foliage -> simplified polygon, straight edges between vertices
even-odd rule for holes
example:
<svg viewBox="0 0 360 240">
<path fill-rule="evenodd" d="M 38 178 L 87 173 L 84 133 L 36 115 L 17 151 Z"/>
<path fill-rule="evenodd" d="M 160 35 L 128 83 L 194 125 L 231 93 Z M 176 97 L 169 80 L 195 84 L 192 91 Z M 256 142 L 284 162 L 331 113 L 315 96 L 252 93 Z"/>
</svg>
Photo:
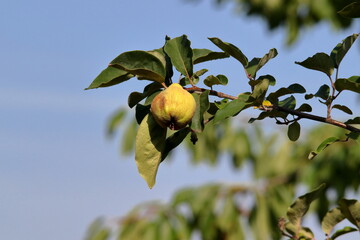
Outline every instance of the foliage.
<svg viewBox="0 0 360 240">
<path fill-rule="evenodd" d="M 304 217 L 309 212 L 314 212 L 318 217 L 327 240 L 336 239 L 346 234 L 360 230 L 360 204 L 359 200 L 343 198 L 348 190 L 357 192 L 359 187 L 360 151 L 360 115 L 343 122 L 332 119 L 333 108 L 351 116 L 353 112 L 345 102 L 340 104 L 335 101 L 340 94 L 345 94 L 349 91 L 360 94 L 360 76 L 339 77 L 338 73 L 342 60 L 360 34 L 353 34 L 342 41 L 329 53 L 318 53 L 296 64 L 325 74 L 330 82 L 321 85 L 316 93 L 309 93 L 298 82 L 270 92 L 268 87 L 276 85 L 276 78 L 269 74 L 257 76 L 262 67 L 278 55 L 277 49 L 271 49 L 262 57 L 255 57 L 250 60 L 237 46 L 215 37 L 208 39 L 221 50 L 217 52 L 207 49 L 193 48 L 186 35 L 171 39 L 166 36 L 164 46 L 154 50 L 146 51 L 140 50 L 125 52 L 116 57 L 95 79 L 87 89 L 113 86 L 134 78 L 152 81 L 142 91 L 129 93 L 128 106 L 135 109 L 135 120 L 127 118 L 127 112 L 124 108 L 114 113 L 108 124 L 107 135 L 112 138 L 120 126 L 124 129 L 122 147 L 124 153 L 134 153 L 139 173 L 146 181 L 150 188 L 154 186 L 159 165 L 172 154 L 172 150 L 180 146 L 188 148 L 193 163 L 203 162 L 215 166 L 222 155 L 231 159 L 234 170 L 251 165 L 253 183 L 232 185 L 216 184 L 185 188 L 176 193 L 169 204 L 155 202 L 139 205 L 126 216 L 111 222 L 99 218 L 90 226 L 85 240 L 133 239 L 190 239 L 198 237 L 202 239 L 284 239 L 315 239 L 312 229 L 304 225 Z M 265 0 L 255 1 L 243 0 L 237 2 L 245 8 L 248 15 L 263 15 L 268 22 L 271 29 L 287 24 L 289 42 L 294 41 L 301 27 L 326 19 L 336 26 L 346 27 L 352 22 L 348 18 L 359 17 L 359 2 L 331 0 L 315 1 L 284 0 L 271 1 Z M 153 117 L 150 107 L 155 96 L 172 84 L 174 69 L 179 73 L 179 82 L 194 98 L 197 106 L 196 111 L 189 125 L 177 131 L 171 131 L 157 124 Z M 248 81 L 249 91 L 239 93 L 235 96 L 216 91 L 217 85 L 226 86 L 231 80 L 225 74 L 207 75 L 208 69 L 196 69 L 197 64 L 230 57 L 236 59 L 242 66 Z M 279 125 L 287 125 L 287 141 L 283 136 L 257 128 L 245 128 L 230 120 L 246 109 L 261 111 L 258 117 L 249 119 L 249 123 L 269 118 Z M 311 102 L 296 105 L 299 100 L 294 94 L 302 94 L 306 101 L 316 98 L 327 110 L 326 116 L 313 116 Z M 319 127 L 300 137 L 300 119 L 308 119 L 332 125 Z M 303 186 L 313 190 L 293 200 Z M 351 226 L 339 228 L 337 224 L 346 219 Z M 200 83 L 207 87 L 199 87 Z"/>
<path fill-rule="evenodd" d="M 94 222 L 89 230 L 87 239 L 107 240 L 113 237 L 120 239 L 164 239 L 168 240 L 191 239 L 196 235 L 204 240 L 221 239 L 232 239 L 236 240 L 249 239 L 250 234 L 245 234 L 247 227 L 253 228 L 253 239 L 279 239 L 283 236 L 290 239 L 299 240 L 314 240 L 315 236 L 311 228 L 303 226 L 303 220 L 312 203 L 322 195 L 325 185 L 321 185 L 317 188 L 299 197 L 288 207 L 281 206 L 284 202 L 289 200 L 290 195 L 284 195 L 283 188 L 278 188 L 272 193 L 277 201 L 276 208 L 269 208 L 275 202 L 269 202 L 261 193 L 260 189 L 256 189 L 250 186 L 238 185 L 227 185 L 213 184 L 200 187 L 184 188 L 176 193 L 169 204 L 162 204 L 155 201 L 137 206 L 126 216 L 120 219 L 120 231 L 112 230 L 109 226 L 98 220 Z M 360 202 L 354 199 L 341 199 L 337 206 L 326 212 L 321 221 L 321 227 L 327 240 L 332 240 L 346 234 L 360 230 Z M 246 207 L 246 195 L 250 192 L 256 196 L 257 205 L 252 207 L 250 212 Z M 280 212 L 286 212 L 286 217 L 282 216 L 278 221 L 278 230 L 272 229 L 271 223 L 276 227 L 276 220 L 272 215 Z M 346 219 L 353 225 L 347 226 L 334 232 L 336 225 Z"/>
<path fill-rule="evenodd" d="M 276 29 L 282 27 L 286 29 L 287 33 L 287 43 L 290 44 L 294 42 L 298 38 L 300 30 L 307 27 L 315 25 L 321 22 L 327 22 L 335 28 L 348 28 L 351 24 L 351 18 L 360 17 L 360 3 L 355 0 L 321 0 L 313 1 L 291 0 L 235 0 L 231 1 L 227 0 L 213 0 L 219 7 L 233 1 L 237 14 L 245 14 L 248 16 L 255 16 L 260 17 L 265 20 L 270 30 Z M 189 0 L 194 2 L 201 1 L 199 0 Z"/>
<path fill-rule="evenodd" d="M 342 60 L 360 34 L 352 34 L 334 47 L 330 54 L 324 53 L 318 53 L 296 64 L 306 68 L 322 72 L 328 77 L 330 83 L 321 85 L 315 94 L 308 93 L 304 94 L 306 101 L 316 97 L 325 107 L 328 114 L 324 117 L 310 114 L 312 107 L 305 102 L 297 108 L 295 94 L 302 94 L 306 93 L 306 89 L 298 83 L 268 93 L 269 87 L 276 84 L 275 76 L 268 74 L 257 77 L 257 75 L 264 65 L 277 56 L 277 49 L 272 49 L 262 57 L 249 59 L 237 46 L 214 37 L 208 39 L 224 52 L 215 52 L 205 49 L 193 49 L 186 35 L 171 39 L 166 37 L 164 46 L 155 50 L 147 51 L 131 51 L 120 54 L 109 65 L 90 85 L 87 89 L 114 85 L 136 77 L 140 80 L 148 80 L 152 82 L 141 92 L 130 92 L 128 103 L 131 108 L 135 106 L 135 115 L 139 127 L 135 143 L 135 157 L 139 172 L 151 189 L 154 185 L 159 165 L 171 151 L 175 148 L 190 134 L 192 143 L 198 145 L 205 144 L 212 147 L 208 154 L 217 149 L 219 136 L 214 136 L 212 140 L 206 139 L 204 143 L 197 143 L 205 128 L 210 128 L 213 124 L 222 123 L 225 119 L 236 116 L 242 111 L 251 107 L 261 112 L 257 118 L 250 118 L 249 123 L 267 118 L 274 118 L 277 124 L 288 126 L 288 136 L 290 140 L 295 141 L 299 139 L 301 129 L 300 120 L 304 118 L 329 124 L 348 130 L 346 137 L 341 138 L 332 136 L 327 138 L 314 150 L 310 152 L 308 159 L 312 159 L 327 147 L 336 142 L 352 140 L 358 141 L 360 132 L 360 117 L 356 117 L 345 122 L 336 121 L 330 116 L 333 109 L 340 110 L 347 114 L 352 114 L 352 110 L 348 106 L 334 103 L 338 96 L 344 92 L 349 91 L 360 93 L 360 76 L 354 76 L 347 78 L 339 78 L 338 73 Z M 152 101 L 157 94 L 172 83 L 172 78 L 174 74 L 174 67 L 180 74 L 180 82 L 186 90 L 193 94 L 197 104 L 196 112 L 189 126 L 176 132 L 160 127 L 152 118 L 150 107 Z M 223 74 L 205 76 L 207 69 L 194 70 L 197 63 L 226 58 L 233 57 L 241 64 L 248 79 L 249 91 L 233 96 L 213 90 L 216 85 L 226 85 L 230 80 Z M 110 125 L 114 128 L 114 123 L 119 122 L 119 116 L 123 115 L 119 112 Z M 203 83 L 211 89 L 197 87 L 200 82 L 200 78 L 204 78 Z M 171 106 L 186 111 L 186 106 Z M 212 101 L 211 96 L 215 96 L 221 99 Z M 210 159 L 214 159 L 217 157 L 215 153 Z"/>
</svg>

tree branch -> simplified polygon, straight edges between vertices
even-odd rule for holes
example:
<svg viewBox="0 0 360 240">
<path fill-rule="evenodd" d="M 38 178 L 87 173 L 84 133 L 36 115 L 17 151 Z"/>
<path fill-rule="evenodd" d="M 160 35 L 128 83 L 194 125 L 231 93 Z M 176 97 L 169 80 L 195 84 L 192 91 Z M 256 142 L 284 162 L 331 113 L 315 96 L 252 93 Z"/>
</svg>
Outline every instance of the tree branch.
<svg viewBox="0 0 360 240">
<path fill-rule="evenodd" d="M 219 97 L 220 98 L 224 98 L 228 99 L 233 100 L 237 99 L 237 97 L 233 96 L 220 92 L 214 90 L 204 89 L 206 88 L 201 88 L 195 86 L 188 88 L 183 88 L 189 92 L 206 92 L 204 91 L 208 90 L 210 91 L 210 95 Z"/>
<path fill-rule="evenodd" d="M 301 118 L 304 118 L 320 122 L 329 124 L 342 128 L 346 129 L 353 132 L 360 133 L 360 129 L 354 127 L 348 124 L 329 118 L 322 117 L 315 115 L 302 112 L 295 111 L 295 110 L 282 107 L 273 105 L 272 107 L 267 107 L 267 108 L 291 114 L 297 116 Z"/>
</svg>

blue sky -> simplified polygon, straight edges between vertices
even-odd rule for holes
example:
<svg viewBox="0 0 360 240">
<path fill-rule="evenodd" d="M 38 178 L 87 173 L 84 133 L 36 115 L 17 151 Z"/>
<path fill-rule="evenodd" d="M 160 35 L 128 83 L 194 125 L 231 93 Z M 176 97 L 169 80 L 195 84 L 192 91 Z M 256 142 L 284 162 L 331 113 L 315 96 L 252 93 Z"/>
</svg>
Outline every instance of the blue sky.
<svg viewBox="0 0 360 240">
<path fill-rule="evenodd" d="M 313 71 L 308 71 L 294 64 L 319 51 L 329 52 L 339 41 L 359 29 L 359 24 L 344 32 L 335 32 L 325 25 L 302 33 L 299 42 L 293 47 L 288 48 L 284 46 L 285 39 L 283 31 L 268 32 L 261 19 L 239 17 L 233 13 L 230 5 L 219 9 L 206 0 L 198 4 L 190 4 L 180 0 L 126 1 L 114 0 L 96 1 L 92 0 L 84 1 L 77 0 L 51 1 L 38 0 L 30 1 L 5 1 L 0 2 L 0 68 L 1 76 L 0 99 L 0 234 L 3 239 L 15 240 L 22 239 L 34 240 L 42 239 L 63 240 L 82 239 L 88 225 L 98 216 L 114 217 L 123 215 L 138 203 L 156 199 L 167 201 L 180 186 L 198 185 L 211 181 L 231 182 L 248 180 L 247 172 L 233 172 L 225 161 L 217 169 L 204 166 L 193 167 L 188 164 L 187 156 L 178 153 L 172 163 L 161 165 L 156 186 L 150 191 L 138 174 L 132 157 L 119 156 L 117 141 L 107 141 L 104 134 L 107 117 L 117 108 L 126 104 L 128 92 L 142 88 L 146 82 L 133 80 L 112 88 L 87 91 L 83 90 L 112 59 L 122 52 L 137 49 L 150 50 L 162 46 L 166 34 L 172 37 L 187 34 L 194 47 L 218 50 L 206 37 L 218 37 L 239 46 L 244 53 L 250 56 L 261 56 L 275 46 L 279 51 L 279 56 L 265 67 L 262 73 L 272 73 L 278 80 L 280 87 L 298 81 L 311 90 L 316 85 L 322 84 L 323 76 Z M 243 72 L 234 60 L 209 63 L 216 74 L 226 73 L 234 82 L 227 92 L 234 94 L 247 90 Z M 342 72 L 345 77 L 357 74 L 353 63 L 360 63 L 358 43 L 344 60 Z M 355 106 L 355 99 L 351 94 L 350 102 Z"/>
</svg>

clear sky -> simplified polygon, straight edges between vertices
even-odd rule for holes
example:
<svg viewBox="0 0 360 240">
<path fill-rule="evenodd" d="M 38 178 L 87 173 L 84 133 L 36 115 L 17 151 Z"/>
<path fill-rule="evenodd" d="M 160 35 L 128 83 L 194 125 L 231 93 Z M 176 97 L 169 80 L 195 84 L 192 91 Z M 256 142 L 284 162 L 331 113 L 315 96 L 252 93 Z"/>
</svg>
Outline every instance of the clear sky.
<svg viewBox="0 0 360 240">
<path fill-rule="evenodd" d="M 208 1 L 193 5 L 182 0 L 141 0 L 123 1 L 119 0 L 89 1 L 74 0 L 52 1 L 38 0 L 28 1 L 20 0 L 16 1 L 4 0 L 0 2 L 0 146 L 0 235 L 2 239 L 13 240 L 28 239 L 74 240 L 82 239 L 89 224 L 98 216 L 114 217 L 123 215 L 139 202 L 158 199 L 166 202 L 179 187 L 191 185 L 198 185 L 212 181 L 231 182 L 247 180 L 248 173 L 233 172 L 225 160 L 217 169 L 202 165 L 197 167 L 190 166 L 186 155 L 177 154 L 173 162 L 161 166 L 155 188 L 150 191 L 137 172 L 133 157 L 119 156 L 117 141 L 107 141 L 105 137 L 105 124 L 108 117 L 117 108 L 126 104 L 128 92 L 141 89 L 145 83 L 134 79 L 119 86 L 106 89 L 83 90 L 112 59 L 122 52 L 137 49 L 150 50 L 162 46 L 166 34 L 172 37 L 187 34 L 194 47 L 218 50 L 206 37 L 219 37 L 240 47 L 243 52 L 251 57 L 261 56 L 275 46 L 279 51 L 279 56 L 265 67 L 262 73 L 272 73 L 282 87 L 298 81 L 311 90 L 315 83 L 319 86 L 324 78 L 321 74 L 303 69 L 292 62 L 302 60 L 318 51 L 328 52 L 344 38 L 359 29 L 359 24 L 344 32 L 335 32 L 325 25 L 303 33 L 298 44 L 290 48 L 284 46 L 285 39 L 283 31 L 268 32 L 263 22 L 256 18 L 242 18 L 235 15 L 230 6 L 219 9 Z M 234 94 L 247 90 L 243 72 L 235 61 L 229 60 L 210 65 L 216 68 L 216 74 L 223 73 L 240 82 L 227 92 Z M 345 77 L 359 74 L 354 66 L 360 62 L 359 43 L 343 61 Z"/>
</svg>

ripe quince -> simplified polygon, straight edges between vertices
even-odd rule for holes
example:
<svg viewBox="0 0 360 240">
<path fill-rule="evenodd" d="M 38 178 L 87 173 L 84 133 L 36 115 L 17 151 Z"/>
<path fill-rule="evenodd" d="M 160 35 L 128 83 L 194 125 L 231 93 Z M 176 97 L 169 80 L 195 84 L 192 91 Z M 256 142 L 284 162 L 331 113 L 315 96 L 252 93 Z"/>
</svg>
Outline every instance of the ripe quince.
<svg viewBox="0 0 360 240">
<path fill-rule="evenodd" d="M 194 97 L 179 84 L 174 83 L 157 95 L 153 100 L 151 106 L 151 112 L 154 118 L 158 124 L 164 128 L 168 127 L 172 130 L 176 130 L 184 128 L 191 120 L 194 115 L 196 107 L 196 103 Z"/>
</svg>

